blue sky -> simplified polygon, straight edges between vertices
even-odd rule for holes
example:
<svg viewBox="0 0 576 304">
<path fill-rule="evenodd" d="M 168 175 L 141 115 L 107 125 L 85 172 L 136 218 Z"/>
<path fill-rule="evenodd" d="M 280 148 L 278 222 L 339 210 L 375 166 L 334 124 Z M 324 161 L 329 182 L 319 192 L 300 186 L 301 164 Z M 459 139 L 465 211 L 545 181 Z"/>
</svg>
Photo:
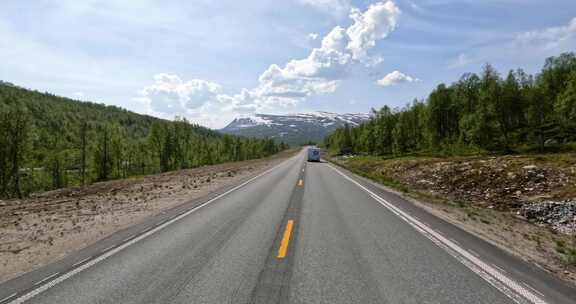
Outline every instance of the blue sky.
<svg viewBox="0 0 576 304">
<path fill-rule="evenodd" d="M 168 118 L 178 115 L 210 127 L 222 127 L 236 116 L 254 113 L 289 113 L 321 110 L 336 112 L 363 112 L 386 105 L 396 107 L 426 96 L 438 83 L 455 81 L 465 72 L 478 72 L 487 61 L 503 72 L 518 66 L 533 74 L 540 69 L 546 57 L 576 49 L 576 2 L 572 0 L 406 0 L 384 1 L 311 0 L 253 1 L 221 0 L 215 1 L 153 0 L 30 0 L 32 1 L 0 1 L 0 79 L 25 87 L 79 99 L 116 105 L 142 113 Z"/>
</svg>

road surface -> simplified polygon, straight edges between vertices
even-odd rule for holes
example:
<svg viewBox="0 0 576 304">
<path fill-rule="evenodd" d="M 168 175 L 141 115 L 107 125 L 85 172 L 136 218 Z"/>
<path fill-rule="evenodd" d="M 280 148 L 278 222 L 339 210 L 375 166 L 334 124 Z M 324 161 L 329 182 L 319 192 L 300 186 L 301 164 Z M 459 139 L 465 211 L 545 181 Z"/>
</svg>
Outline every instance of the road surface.
<svg viewBox="0 0 576 304">
<path fill-rule="evenodd" d="M 575 303 L 576 290 L 548 274 L 437 218 L 372 183 L 327 163 L 305 163 L 305 152 L 296 156 L 269 170 L 232 188 L 224 189 L 205 199 L 193 201 L 125 230 L 52 264 L 0 285 L 0 303 L 303 303 Z"/>
</svg>

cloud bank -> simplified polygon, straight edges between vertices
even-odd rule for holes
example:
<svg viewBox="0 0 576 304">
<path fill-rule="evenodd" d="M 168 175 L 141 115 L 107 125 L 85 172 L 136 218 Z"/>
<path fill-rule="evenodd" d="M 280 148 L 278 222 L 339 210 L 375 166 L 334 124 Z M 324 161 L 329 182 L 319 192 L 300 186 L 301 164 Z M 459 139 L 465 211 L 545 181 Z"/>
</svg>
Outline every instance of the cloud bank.
<svg viewBox="0 0 576 304">
<path fill-rule="evenodd" d="M 350 11 L 351 7 L 351 0 L 297 0 L 299 3 L 310 6 L 325 13 L 338 17 L 345 16 L 346 13 Z"/>
<path fill-rule="evenodd" d="M 393 1 L 373 3 L 363 12 L 355 8 L 350 9 L 349 16 L 353 22 L 349 27 L 336 26 L 322 38 L 320 47 L 313 48 L 306 58 L 291 60 L 283 66 L 272 64 L 258 77 L 258 85 L 251 89 L 242 89 L 239 93 L 230 95 L 223 93 L 221 86 L 215 83 L 198 79 L 183 81 L 177 75 L 159 74 L 154 77 L 155 82 L 141 91 L 141 100 L 147 101 L 153 111 L 166 113 L 197 112 L 201 109 L 207 109 L 230 112 L 245 113 L 278 109 L 292 107 L 312 96 L 334 92 L 349 73 L 351 68 L 359 64 L 369 66 L 382 61 L 381 57 L 371 58 L 368 53 L 378 41 L 389 36 L 397 27 L 400 11 Z M 332 1 L 307 1 L 311 3 L 327 3 Z M 404 76 L 404 81 L 411 81 L 409 76 Z"/>
<path fill-rule="evenodd" d="M 517 36 L 516 41 L 519 45 L 530 47 L 532 46 L 537 47 L 542 47 L 545 49 L 555 49 L 564 46 L 571 46 L 573 47 L 576 42 L 576 18 L 573 18 L 566 26 L 551 27 L 546 29 L 527 32 Z"/>
<path fill-rule="evenodd" d="M 566 25 L 555 26 L 546 28 L 523 32 L 511 35 L 504 42 L 500 41 L 492 42 L 487 44 L 483 47 L 475 48 L 467 53 L 462 53 L 449 64 L 447 68 L 459 68 L 473 64 L 478 64 L 483 62 L 494 61 L 498 58 L 505 57 L 506 59 L 522 57 L 527 58 L 539 58 L 551 56 L 555 56 L 562 52 L 573 51 L 576 47 L 576 17 L 570 20 Z"/>
</svg>

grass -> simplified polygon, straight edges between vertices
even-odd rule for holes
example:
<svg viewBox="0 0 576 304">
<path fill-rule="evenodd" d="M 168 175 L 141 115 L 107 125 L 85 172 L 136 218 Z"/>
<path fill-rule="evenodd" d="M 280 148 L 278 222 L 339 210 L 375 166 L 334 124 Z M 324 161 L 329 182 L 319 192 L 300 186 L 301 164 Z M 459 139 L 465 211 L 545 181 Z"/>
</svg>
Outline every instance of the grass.
<svg viewBox="0 0 576 304">
<path fill-rule="evenodd" d="M 566 241 L 559 239 L 561 240 L 556 240 L 556 251 L 560 254 L 562 258 L 564 263 L 568 266 L 576 266 L 576 244 L 570 245 L 568 245 Z"/>
<path fill-rule="evenodd" d="M 454 164 L 465 162 L 469 163 L 472 169 L 482 169 L 484 161 L 492 159 L 480 154 L 464 156 L 442 157 L 427 155 L 410 154 L 405 156 L 396 157 L 390 156 L 367 156 L 363 155 L 355 156 L 338 161 L 342 165 L 348 169 L 358 174 L 374 180 L 385 185 L 403 192 L 411 192 L 411 187 L 403 183 L 394 177 L 399 174 L 403 174 L 401 170 L 417 170 L 420 168 L 430 168 L 433 164 L 447 161 Z M 576 179 L 576 171 L 569 168 L 576 168 L 576 153 L 572 152 L 565 152 L 561 153 L 529 154 L 519 154 L 503 156 L 498 156 L 502 162 L 508 165 L 505 169 L 506 172 L 523 173 L 523 166 L 532 165 L 551 170 L 559 173 L 563 172 L 566 176 Z M 559 199 L 571 198 L 576 197 L 576 183 L 566 183 L 563 187 L 554 189 L 553 196 Z M 455 205 L 461 205 L 458 201 Z"/>
<path fill-rule="evenodd" d="M 566 254 L 567 249 L 566 248 L 566 242 L 563 240 L 556 240 L 556 250 L 557 252 L 562 254 Z"/>
</svg>

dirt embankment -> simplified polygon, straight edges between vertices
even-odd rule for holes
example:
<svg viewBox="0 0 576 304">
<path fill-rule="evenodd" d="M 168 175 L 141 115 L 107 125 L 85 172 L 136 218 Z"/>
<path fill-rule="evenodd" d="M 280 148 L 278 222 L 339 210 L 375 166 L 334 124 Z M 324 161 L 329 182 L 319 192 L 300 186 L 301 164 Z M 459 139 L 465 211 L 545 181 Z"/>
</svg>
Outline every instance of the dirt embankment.
<svg viewBox="0 0 576 304">
<path fill-rule="evenodd" d="M 56 260 L 75 250 L 84 247 L 117 231 L 141 221 L 145 218 L 190 200 L 204 196 L 215 190 L 261 172 L 277 164 L 294 153 L 284 152 L 271 158 L 223 164 L 142 177 L 98 183 L 86 187 L 65 189 L 38 194 L 23 200 L 0 201 L 0 282 Z"/>
<path fill-rule="evenodd" d="M 347 157 L 335 159 L 339 163 L 355 172 L 402 192 L 426 209 L 503 248 L 556 274 L 576 284 L 576 154 L 551 154 L 547 155 L 484 157 L 430 158 L 409 158 L 385 159 L 373 157 Z"/>
</svg>

